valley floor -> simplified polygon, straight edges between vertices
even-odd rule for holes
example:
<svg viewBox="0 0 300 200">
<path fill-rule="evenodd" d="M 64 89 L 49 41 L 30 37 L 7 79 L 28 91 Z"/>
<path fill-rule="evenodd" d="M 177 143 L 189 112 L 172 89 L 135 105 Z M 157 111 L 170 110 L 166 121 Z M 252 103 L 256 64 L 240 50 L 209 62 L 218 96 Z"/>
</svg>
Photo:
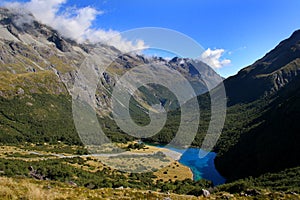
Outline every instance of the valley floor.
<svg viewBox="0 0 300 200">
<path fill-rule="evenodd" d="M 165 192 L 156 191 L 119 186 L 114 188 L 100 187 L 96 189 L 92 189 L 78 185 L 71 181 L 36 180 L 27 176 L 26 173 L 18 173 L 11 168 L 10 171 L 4 167 L 5 170 L 0 171 L 0 200 L 21 199 L 35 200 L 46 199 L 50 200 L 55 199 L 166 199 L 170 199 L 174 200 L 179 199 L 258 199 L 300 199 L 300 195 L 293 192 L 277 192 L 266 189 L 249 189 L 251 185 L 247 182 L 237 182 L 226 184 L 216 188 L 212 189 L 212 194 L 207 198 L 200 196 L 183 195 Z M 43 162 L 43 160 L 62 160 L 66 157 L 74 156 L 80 150 L 80 147 L 64 145 L 59 145 L 53 146 L 49 145 L 35 146 L 27 145 L 29 146 L 2 146 L 0 149 L 0 157 L 5 167 L 5 162 L 11 162 L 17 164 L 20 162 Z M 187 178 L 191 178 L 192 174 L 188 167 L 183 166 L 177 160 L 172 160 L 171 164 L 154 173 L 156 178 L 152 179 L 154 181 L 162 180 L 168 182 L 169 179 L 185 180 Z M 105 166 L 100 162 L 94 159 L 83 156 L 83 160 L 79 160 L 69 163 L 64 159 L 65 165 L 69 165 L 73 169 L 81 169 L 85 171 L 93 173 L 99 170 L 103 170 Z M 146 146 L 146 149 L 135 149 L 131 151 L 137 154 L 141 153 L 153 153 L 160 149 Z M 298 172 L 296 168 L 295 170 L 288 173 L 291 174 Z M 64 174 L 59 172 L 58 179 Z M 266 180 L 262 179 L 261 182 L 267 183 Z"/>
</svg>

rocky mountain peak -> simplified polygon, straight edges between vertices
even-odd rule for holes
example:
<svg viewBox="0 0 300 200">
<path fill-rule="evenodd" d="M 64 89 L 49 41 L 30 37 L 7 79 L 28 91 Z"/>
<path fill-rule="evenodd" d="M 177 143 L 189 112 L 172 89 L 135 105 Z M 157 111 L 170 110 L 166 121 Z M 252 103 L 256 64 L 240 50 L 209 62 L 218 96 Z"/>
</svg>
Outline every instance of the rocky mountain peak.
<svg viewBox="0 0 300 200">
<path fill-rule="evenodd" d="M 207 92 L 211 88 L 216 86 L 222 79 L 215 71 L 202 62 L 184 58 L 174 58 L 169 61 L 165 59 L 155 57 L 151 58 L 135 54 L 125 54 L 114 47 L 103 44 L 93 44 L 87 43 L 79 44 L 69 39 L 64 38 L 56 31 L 50 27 L 40 23 L 29 13 L 0 8 L 0 72 L 13 74 L 24 76 L 31 72 L 35 74 L 31 76 L 38 77 L 31 81 L 37 82 L 44 79 L 39 75 L 46 72 L 55 80 L 60 83 L 60 87 L 67 88 L 68 92 L 70 93 L 81 66 L 85 59 L 92 54 L 97 54 L 101 60 L 106 60 L 104 64 L 102 63 L 95 67 L 95 71 L 97 71 L 101 81 L 95 97 L 99 112 L 103 115 L 110 113 L 111 101 L 106 97 L 110 96 L 111 89 L 121 76 L 133 68 L 147 64 L 152 64 L 161 65 L 176 70 L 184 76 L 191 84 L 194 88 L 197 95 Z M 7 90 L 18 90 L 17 85 L 13 84 L 7 86 Z M 141 94 L 136 95 L 137 101 L 144 101 Z M 32 83 L 30 87 L 38 87 L 39 84 Z M 24 94 L 29 93 L 30 89 L 24 90 Z M 102 73 L 104 67 L 107 67 L 105 73 Z M 140 73 L 141 78 L 146 75 Z M 154 92 L 152 87 L 148 90 Z M 170 77 L 167 73 L 165 77 Z M 5 96 L 5 92 L 1 93 Z M 144 105 L 149 102 L 145 102 Z"/>
</svg>

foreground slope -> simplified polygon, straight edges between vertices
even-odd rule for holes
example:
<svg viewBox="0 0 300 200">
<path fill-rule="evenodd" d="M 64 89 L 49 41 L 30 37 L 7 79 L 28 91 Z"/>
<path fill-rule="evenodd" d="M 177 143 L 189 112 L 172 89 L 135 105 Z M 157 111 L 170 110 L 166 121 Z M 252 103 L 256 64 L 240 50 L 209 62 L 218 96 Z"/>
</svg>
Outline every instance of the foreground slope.
<svg viewBox="0 0 300 200">
<path fill-rule="evenodd" d="M 234 190 L 234 184 L 229 184 L 218 189 L 221 191 L 216 191 L 208 197 L 204 197 L 203 195 L 197 197 L 190 195 L 182 195 L 171 193 L 166 193 L 153 191 L 128 188 L 120 188 L 116 189 L 110 188 L 102 188 L 93 190 L 81 187 L 72 186 L 66 183 L 61 183 L 53 181 L 38 181 L 26 178 L 8 178 L 0 177 L 0 198 L 4 200 L 9 199 L 28 199 L 35 200 L 50 199 L 48 200 L 57 199 L 143 199 L 152 200 L 160 199 L 185 200 L 218 199 L 264 199 L 262 200 L 271 199 L 299 199 L 300 197 L 298 194 L 289 192 L 272 192 L 268 190 L 259 191 L 257 190 L 250 190 L 239 193 L 223 191 L 223 189 Z M 235 183 L 236 187 L 239 183 Z"/>
</svg>

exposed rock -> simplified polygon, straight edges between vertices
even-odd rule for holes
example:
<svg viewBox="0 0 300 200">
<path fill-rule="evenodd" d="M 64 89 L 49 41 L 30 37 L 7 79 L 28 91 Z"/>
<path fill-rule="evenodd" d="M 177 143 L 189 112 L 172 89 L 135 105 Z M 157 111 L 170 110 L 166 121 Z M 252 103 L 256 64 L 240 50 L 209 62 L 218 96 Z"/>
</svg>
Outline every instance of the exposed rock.
<svg viewBox="0 0 300 200">
<path fill-rule="evenodd" d="M 48 38 L 48 41 L 53 42 L 58 49 L 63 52 L 70 52 L 71 50 L 70 46 L 68 45 L 66 41 L 61 38 L 57 35 L 56 34 Z"/>
<path fill-rule="evenodd" d="M 17 93 L 17 95 L 23 95 L 25 92 L 22 88 L 18 88 Z"/>
<path fill-rule="evenodd" d="M 234 196 L 233 194 L 225 193 L 223 194 L 222 195 L 222 199 L 225 199 L 229 200 L 235 197 Z"/>
<path fill-rule="evenodd" d="M 83 79 L 80 88 L 88 94 L 86 95 L 96 99 L 96 109 L 101 116 L 107 116 L 111 112 L 112 102 L 110 97 L 113 88 L 121 76 L 131 69 L 151 63 L 162 65 L 176 70 L 184 76 L 191 84 L 194 88 L 197 95 L 207 92 L 207 85 L 203 77 L 208 76 L 212 81 L 212 86 L 216 85 L 222 80 L 219 75 L 202 62 L 189 59 L 175 58 L 169 62 L 162 58 L 147 58 L 141 55 L 131 54 L 125 54 L 114 47 L 102 44 L 90 44 L 88 43 L 78 44 L 74 41 L 64 38 L 56 31 L 51 28 L 36 21 L 31 14 L 27 14 L 29 21 L 25 24 L 18 24 L 18 19 L 22 19 L 26 14 L 19 15 L 9 10 L 0 8 L 0 13 L 1 17 L 0 22 L 0 49 L 0 63 L 2 71 L 26 76 L 26 91 L 33 93 L 45 92 L 51 94 L 58 94 L 66 92 L 72 93 L 72 89 L 76 80 L 80 79 L 79 71 L 80 67 L 88 56 L 95 54 L 103 61 L 103 65 L 95 66 L 94 69 L 101 79 L 99 82 L 96 95 L 87 90 L 86 83 Z M 137 92 L 135 99 L 143 105 L 151 106 L 142 93 Z M 45 72 L 52 70 L 57 77 L 45 77 Z M 36 72 L 33 77 L 27 77 L 25 74 L 31 72 Z M 154 88 L 148 87 L 150 93 L 156 90 Z M 108 67 L 106 72 L 101 71 L 103 67 Z M 156 94 L 157 98 L 162 102 L 160 95 Z M 146 75 L 140 71 L 141 78 Z"/>
<path fill-rule="evenodd" d="M 202 189 L 203 196 L 205 197 L 209 197 L 210 196 L 210 192 L 208 190 L 204 189 Z"/>
<path fill-rule="evenodd" d="M 31 165 L 29 168 L 28 166 L 29 172 L 30 170 L 29 175 L 38 180 L 46 180 L 44 175 L 38 173 L 37 170 L 35 170 Z"/>
<path fill-rule="evenodd" d="M 78 186 L 75 182 L 71 181 L 69 181 L 68 184 L 74 187 L 77 187 Z"/>
<path fill-rule="evenodd" d="M 10 23 L 7 27 L 7 30 L 13 35 L 18 38 L 19 34 L 17 29 L 16 28 L 16 27 L 11 24 Z"/>
<path fill-rule="evenodd" d="M 95 185 L 91 183 L 88 183 L 85 187 L 89 188 L 90 189 L 94 189 L 95 187 Z"/>
<path fill-rule="evenodd" d="M 25 71 L 30 72 L 36 72 L 36 69 L 32 67 L 30 67 Z"/>
<path fill-rule="evenodd" d="M 291 192 L 287 192 L 287 194 L 295 195 L 299 195 L 295 192 L 289 191 Z"/>
<path fill-rule="evenodd" d="M 28 169 L 29 171 L 33 171 L 35 169 L 31 166 L 29 166 Z"/>
<path fill-rule="evenodd" d="M 108 73 L 104 72 L 103 74 L 104 80 L 105 78 L 106 83 L 110 84 L 111 82 L 111 78 Z"/>
<path fill-rule="evenodd" d="M 247 196 L 256 196 L 261 194 L 258 190 L 254 189 L 247 189 L 245 193 Z"/>
<path fill-rule="evenodd" d="M 29 106 L 33 106 L 33 103 L 29 102 L 27 102 L 26 105 Z"/>
</svg>

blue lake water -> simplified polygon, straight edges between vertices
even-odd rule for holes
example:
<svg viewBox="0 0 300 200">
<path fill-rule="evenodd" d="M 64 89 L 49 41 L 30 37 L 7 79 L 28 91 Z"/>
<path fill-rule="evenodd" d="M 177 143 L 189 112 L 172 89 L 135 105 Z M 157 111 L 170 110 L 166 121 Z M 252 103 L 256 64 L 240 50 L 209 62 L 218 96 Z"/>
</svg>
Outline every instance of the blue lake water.
<svg viewBox="0 0 300 200">
<path fill-rule="evenodd" d="M 173 151 L 175 151 L 183 154 L 179 160 L 180 163 L 190 168 L 193 174 L 193 179 L 197 181 L 203 178 L 204 179 L 212 181 L 214 185 L 217 185 L 224 184 L 226 180 L 220 175 L 216 169 L 214 164 L 214 160 L 217 154 L 213 152 L 209 152 L 204 158 L 199 158 L 199 153 L 203 153 L 206 152 L 198 148 L 179 149 L 177 148 L 171 147 L 157 146 L 163 148 L 167 148 Z"/>
</svg>

